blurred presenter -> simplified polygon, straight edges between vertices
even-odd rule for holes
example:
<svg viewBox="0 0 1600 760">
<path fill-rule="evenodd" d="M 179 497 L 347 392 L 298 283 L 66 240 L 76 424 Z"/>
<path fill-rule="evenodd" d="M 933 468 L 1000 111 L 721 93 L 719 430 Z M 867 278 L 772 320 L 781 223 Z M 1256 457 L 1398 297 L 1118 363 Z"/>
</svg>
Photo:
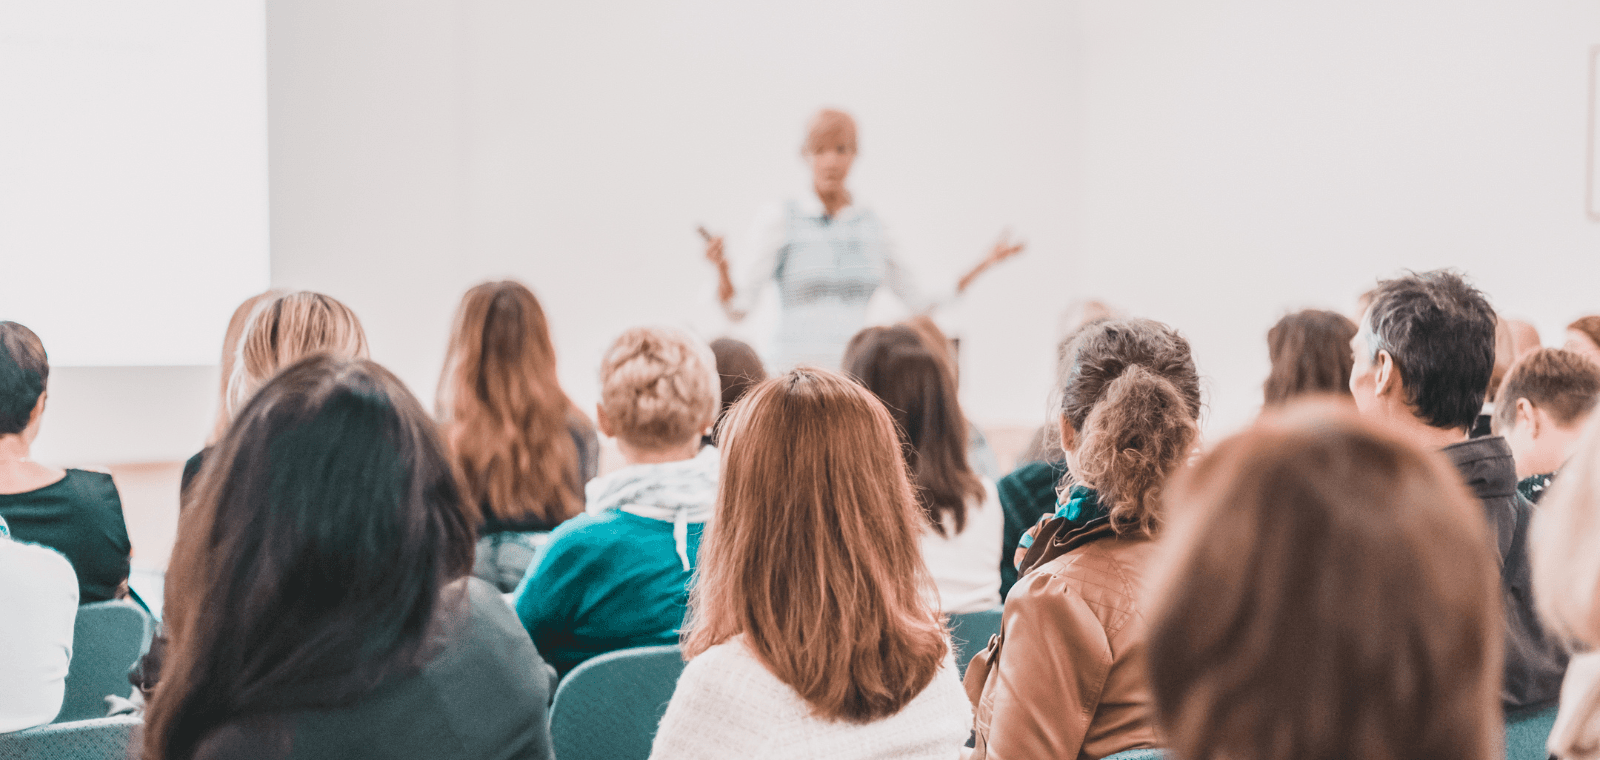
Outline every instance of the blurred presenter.
<svg viewBox="0 0 1600 760">
<path fill-rule="evenodd" d="M 776 335 L 767 352 L 769 362 L 780 372 L 802 363 L 837 369 L 848 340 L 865 326 L 869 302 L 878 288 L 887 286 L 913 313 L 925 313 L 963 293 L 980 274 L 1024 249 L 1003 235 L 985 257 L 955 284 L 954 289 L 925 295 L 897 253 L 879 218 L 871 211 L 854 204 L 845 183 L 857 152 L 857 131 L 854 119 L 843 111 L 824 109 L 812 120 L 801 154 L 812 170 L 814 195 L 769 208 L 754 223 L 749 248 L 737 263 L 738 287 L 725 254 L 723 238 L 700 230 L 706 241 L 706 257 L 718 268 L 718 297 L 729 320 L 744 320 L 769 281 L 776 282 L 780 306 Z"/>
</svg>

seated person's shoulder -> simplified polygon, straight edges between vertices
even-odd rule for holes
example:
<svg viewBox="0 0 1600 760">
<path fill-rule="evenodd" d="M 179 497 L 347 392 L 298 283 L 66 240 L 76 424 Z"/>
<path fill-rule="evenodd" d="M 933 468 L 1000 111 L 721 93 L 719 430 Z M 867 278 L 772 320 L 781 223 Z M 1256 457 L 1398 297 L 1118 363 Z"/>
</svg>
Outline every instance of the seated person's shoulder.
<svg viewBox="0 0 1600 760">
<path fill-rule="evenodd" d="M 0 560 L 7 569 L 6 575 L 9 580 L 24 582 L 31 586 L 45 585 L 69 588 L 76 594 L 78 584 L 75 572 L 69 560 L 56 550 L 42 545 L 0 538 Z"/>
</svg>

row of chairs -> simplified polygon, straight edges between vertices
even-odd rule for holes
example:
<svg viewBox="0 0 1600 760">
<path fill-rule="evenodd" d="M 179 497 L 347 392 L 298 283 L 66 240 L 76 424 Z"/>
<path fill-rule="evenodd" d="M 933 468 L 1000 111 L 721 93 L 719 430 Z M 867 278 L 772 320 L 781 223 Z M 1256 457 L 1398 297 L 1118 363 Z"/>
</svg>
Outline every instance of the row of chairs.
<svg viewBox="0 0 1600 760">
<path fill-rule="evenodd" d="M 558 760 L 647 760 L 654 735 L 684 666 L 681 649 L 675 645 L 622 650 L 598 656 L 575 668 L 558 686 L 551 710 L 550 725 L 553 747 Z M 104 713 L 103 695 L 127 693 L 126 670 L 148 642 L 150 621 L 137 606 L 121 602 L 108 602 L 84 607 L 97 609 L 79 617 L 81 641 L 118 640 L 119 644 L 100 643 L 76 645 L 68 690 L 75 717 L 87 710 L 96 715 Z M 56 724 L 0 736 L 0 760 L 106 760 L 129 757 L 128 747 L 137 745 L 139 718 L 65 718 Z M 1507 716 L 1507 760 L 1545 760 L 1545 741 L 1554 723 L 1555 707 Z M 952 616 L 950 623 L 955 658 L 961 667 L 1000 630 L 1000 610 Z M 1162 751 L 1151 749 L 1119 753 L 1106 760 L 1161 760 Z"/>
</svg>

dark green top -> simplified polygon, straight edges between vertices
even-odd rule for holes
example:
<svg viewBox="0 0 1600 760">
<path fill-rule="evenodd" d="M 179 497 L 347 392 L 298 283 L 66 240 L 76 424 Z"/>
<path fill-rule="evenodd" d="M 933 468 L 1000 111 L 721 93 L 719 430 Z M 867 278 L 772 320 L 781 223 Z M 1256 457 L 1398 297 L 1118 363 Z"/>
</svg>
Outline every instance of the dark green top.
<svg viewBox="0 0 1600 760">
<path fill-rule="evenodd" d="M 673 524 L 612 509 L 598 514 L 585 514 L 565 522 L 552 533 L 550 543 L 535 558 L 529 572 L 515 591 L 515 611 L 542 655 L 563 675 L 590 657 L 624 648 L 676 644 L 684 617 L 691 571 L 684 568 L 675 546 Z M 694 568 L 704 523 L 689 523 L 686 551 Z"/>
<path fill-rule="evenodd" d="M 228 723 L 206 735 L 194 756 L 196 760 L 392 760 L 456 758 L 491 760 L 547 760 L 552 757 L 547 714 L 551 686 L 550 673 L 500 595 L 484 581 L 469 579 L 468 607 L 442 638 L 442 649 L 420 672 L 388 682 L 348 707 L 259 716 Z"/>
<path fill-rule="evenodd" d="M 128 577 L 131 546 L 117 489 L 110 474 L 70 469 L 62 480 L 32 491 L 14 494 L 0 494 L 0 515 L 8 523 L 13 539 L 43 545 L 59 551 L 70 561 L 78 578 L 80 605 L 113 599 Z"/>
<path fill-rule="evenodd" d="M 1552 481 L 1554 473 L 1534 474 L 1518 482 L 1517 489 L 1520 494 L 1531 502 L 1537 504 Z"/>
<path fill-rule="evenodd" d="M 1057 487 L 1065 473 L 1065 463 L 1032 462 L 1021 466 L 1000 480 L 996 485 L 1003 513 L 1004 521 L 1000 561 L 1001 597 L 1005 598 L 1018 576 L 1014 562 L 1018 543 L 1024 533 L 1043 517 L 1053 513 L 1057 507 Z"/>
</svg>

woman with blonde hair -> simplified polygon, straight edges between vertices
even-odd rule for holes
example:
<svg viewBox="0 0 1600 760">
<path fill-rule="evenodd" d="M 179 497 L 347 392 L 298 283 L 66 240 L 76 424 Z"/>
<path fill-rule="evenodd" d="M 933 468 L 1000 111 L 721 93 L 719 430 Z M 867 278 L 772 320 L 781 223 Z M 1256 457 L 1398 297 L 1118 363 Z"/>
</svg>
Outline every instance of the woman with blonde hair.
<svg viewBox="0 0 1600 760">
<path fill-rule="evenodd" d="M 1600 558 L 1600 415 L 1593 415 L 1571 457 L 1539 505 L 1531 526 L 1530 549 L 1536 604 L 1548 630 L 1585 651 L 1571 659 L 1561 691 L 1559 714 L 1549 739 L 1549 750 L 1561 760 L 1593 760 L 1600 757 Z"/>
<path fill-rule="evenodd" d="M 186 493 L 201 471 L 206 455 L 253 393 L 282 368 L 314 353 L 326 353 L 345 358 L 368 358 L 368 347 L 362 325 L 352 310 L 332 297 L 309 291 L 269 291 L 248 299 L 238 307 L 230 321 L 224 347 L 223 386 L 218 418 L 206 447 L 185 462 L 181 491 Z"/>
<path fill-rule="evenodd" d="M 700 444 L 717 414 L 720 380 L 711 351 L 703 342 L 677 329 L 635 327 L 621 335 L 604 355 L 601 366 L 601 400 L 596 410 L 602 432 L 614 438 L 627 465 L 588 483 L 586 512 L 560 525 L 532 563 L 513 597 L 513 606 L 541 653 L 563 675 L 590 657 L 620 648 L 672 644 L 678 639 L 702 531 L 711 516 L 717 491 L 718 449 Z"/>
<path fill-rule="evenodd" d="M 970 729 L 970 711 L 962 695 L 917 542 L 924 520 L 908 480 L 891 416 L 869 392 L 850 380 L 826 371 L 802 368 L 761 383 L 736 405 L 723 427 L 724 459 L 712 530 L 708 531 L 691 602 L 684 654 L 690 659 L 659 727 L 651 757 L 655 760 L 737 758 L 957 758 Z"/>
<path fill-rule="evenodd" d="M 1023 536 L 1018 580 L 1006 597 L 1001 633 L 969 665 L 965 682 L 976 707 L 976 757 L 1097 757 L 1158 745 L 1144 666 L 1145 630 L 1141 594 L 1165 513 L 1164 482 L 1185 463 L 1197 439 L 1201 404 L 1199 380 L 1187 341 L 1172 328 L 1149 319 L 1103 321 L 1083 329 L 1067 348 L 1058 385 L 1060 434 L 1072 486 L 1056 513 Z"/>
<path fill-rule="evenodd" d="M 870 300 L 879 287 L 888 287 L 912 312 L 925 312 L 963 293 L 984 271 L 1022 251 L 1023 245 L 1002 237 L 973 269 L 945 292 L 931 298 L 919 289 L 877 215 L 856 203 L 846 184 L 858 146 L 856 122 L 848 113 L 824 108 L 813 117 L 800 151 L 812 174 L 812 188 L 797 201 L 769 206 L 758 217 L 737 264 L 737 279 L 724 250 L 724 239 L 700 229 L 706 243 L 706 257 L 717 268 L 719 300 L 728 319 L 738 322 L 752 311 L 768 283 L 776 283 L 779 297 L 778 325 L 767 356 L 767 365 L 782 372 L 800 364 L 837 367 L 848 339 L 865 326 Z"/>
<path fill-rule="evenodd" d="M 1150 685 L 1167 748 L 1184 760 L 1343 760 L 1490 760 L 1504 756 L 1499 688 L 1503 653 L 1498 574 L 1482 509 L 1446 459 L 1372 426 L 1330 401 L 1268 415 L 1246 431 L 1223 442 L 1173 485 L 1163 561 L 1147 611 Z"/>
<path fill-rule="evenodd" d="M 460 471 L 468 504 L 480 513 L 476 522 L 480 539 L 475 574 L 507 592 L 515 588 L 550 530 L 583 511 L 585 486 L 597 473 L 599 444 L 594 426 L 562 390 L 557 376 L 555 352 L 545 314 L 535 295 L 523 284 L 510 280 L 478 284 L 465 294 L 456 314 L 436 399 L 437 413 L 452 457 Z"/>
</svg>

